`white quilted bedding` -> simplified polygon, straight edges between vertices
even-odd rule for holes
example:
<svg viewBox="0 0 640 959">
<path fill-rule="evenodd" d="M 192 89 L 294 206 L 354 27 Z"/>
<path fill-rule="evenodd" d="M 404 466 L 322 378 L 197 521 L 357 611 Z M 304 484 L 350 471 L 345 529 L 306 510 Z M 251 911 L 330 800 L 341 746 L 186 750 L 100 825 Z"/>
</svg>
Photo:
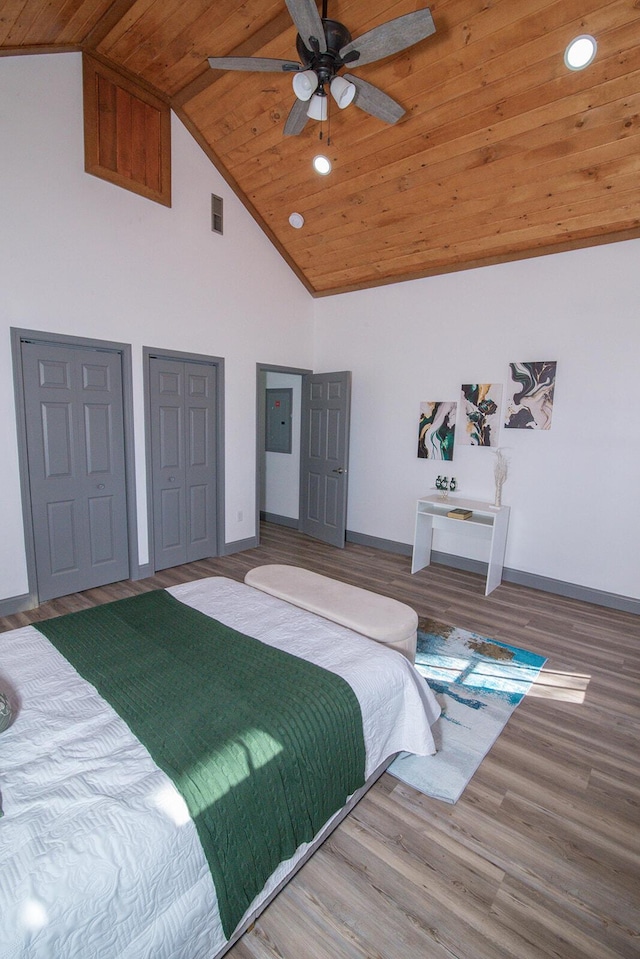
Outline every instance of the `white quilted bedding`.
<svg viewBox="0 0 640 959">
<path fill-rule="evenodd" d="M 0 790 L 4 815 L 0 820 L 0 959 L 179 959 L 212 959 L 225 945 L 213 883 L 193 825 L 179 794 L 113 710 L 36 629 L 29 626 L 0 636 L 0 686 L 15 691 L 20 709 L 12 726 L 0 736 Z M 343 676 L 353 688 L 362 706 L 368 775 L 396 751 L 435 753 L 430 727 L 440 710 L 423 681 L 403 656 L 330 622 L 244 585 L 219 576 L 169 589 L 176 598 L 245 633 L 306 658 Z M 306 846 L 278 868 L 248 913 L 258 907 L 304 854 Z"/>
</svg>

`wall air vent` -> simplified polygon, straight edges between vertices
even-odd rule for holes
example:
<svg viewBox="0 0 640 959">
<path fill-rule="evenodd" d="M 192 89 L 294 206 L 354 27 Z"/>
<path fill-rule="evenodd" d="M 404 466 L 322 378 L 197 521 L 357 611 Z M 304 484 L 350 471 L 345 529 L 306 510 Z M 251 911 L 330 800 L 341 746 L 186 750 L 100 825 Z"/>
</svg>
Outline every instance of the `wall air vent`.
<svg viewBox="0 0 640 959">
<path fill-rule="evenodd" d="M 223 199 L 217 195 L 211 194 L 211 210 L 212 232 L 222 235 L 223 233 Z"/>
</svg>

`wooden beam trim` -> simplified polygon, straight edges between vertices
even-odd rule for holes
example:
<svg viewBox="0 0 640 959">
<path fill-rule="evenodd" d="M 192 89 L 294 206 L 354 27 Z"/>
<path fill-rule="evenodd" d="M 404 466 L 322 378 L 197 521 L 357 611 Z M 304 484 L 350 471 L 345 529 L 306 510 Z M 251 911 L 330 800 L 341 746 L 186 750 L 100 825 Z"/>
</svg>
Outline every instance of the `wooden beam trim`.
<svg viewBox="0 0 640 959">
<path fill-rule="evenodd" d="M 104 14 L 87 34 L 84 39 L 83 44 L 85 50 L 90 51 L 95 51 L 119 22 L 130 12 L 137 2 L 137 0 L 115 0 L 108 8 Z"/>
</svg>

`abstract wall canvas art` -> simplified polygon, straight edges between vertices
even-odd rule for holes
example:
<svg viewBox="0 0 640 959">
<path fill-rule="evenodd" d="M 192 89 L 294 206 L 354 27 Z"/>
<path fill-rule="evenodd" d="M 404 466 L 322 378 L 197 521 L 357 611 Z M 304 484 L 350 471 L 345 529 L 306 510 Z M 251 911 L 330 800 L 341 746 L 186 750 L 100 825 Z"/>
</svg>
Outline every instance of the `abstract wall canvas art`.
<svg viewBox="0 0 640 959">
<path fill-rule="evenodd" d="M 515 362 L 509 364 L 511 380 L 507 387 L 507 398 L 504 424 L 506 428 L 517 429 L 534 429 L 549 430 L 551 425 L 557 361 L 540 361 L 538 362 Z"/>
<path fill-rule="evenodd" d="M 502 384 L 462 384 L 461 389 L 461 420 L 458 430 L 458 442 L 467 445 L 489 447 L 494 447 L 498 445 L 498 436 L 500 425 L 500 414 L 502 399 Z"/>
<path fill-rule="evenodd" d="M 439 401 L 420 403 L 419 433 L 418 442 L 418 458 L 441 460 L 452 460 L 455 435 L 456 410 L 457 406 L 456 402 Z"/>
</svg>

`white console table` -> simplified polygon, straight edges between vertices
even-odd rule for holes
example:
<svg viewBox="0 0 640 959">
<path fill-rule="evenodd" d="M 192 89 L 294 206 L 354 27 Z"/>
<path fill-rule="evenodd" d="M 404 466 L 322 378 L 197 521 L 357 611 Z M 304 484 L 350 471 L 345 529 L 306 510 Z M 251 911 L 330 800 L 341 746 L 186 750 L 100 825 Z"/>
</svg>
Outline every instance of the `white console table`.
<svg viewBox="0 0 640 959">
<path fill-rule="evenodd" d="M 440 529 L 486 541 L 488 545 L 488 566 L 485 595 L 493 591 L 501 582 L 510 510 L 507 506 L 496 507 L 484 502 L 464 499 L 457 496 L 450 496 L 444 501 L 438 494 L 419 498 L 417 506 L 412 563 L 412 574 L 430 564 L 433 530 Z M 471 510 L 473 514 L 470 518 L 463 520 L 448 517 L 447 513 L 456 507 Z"/>
</svg>

